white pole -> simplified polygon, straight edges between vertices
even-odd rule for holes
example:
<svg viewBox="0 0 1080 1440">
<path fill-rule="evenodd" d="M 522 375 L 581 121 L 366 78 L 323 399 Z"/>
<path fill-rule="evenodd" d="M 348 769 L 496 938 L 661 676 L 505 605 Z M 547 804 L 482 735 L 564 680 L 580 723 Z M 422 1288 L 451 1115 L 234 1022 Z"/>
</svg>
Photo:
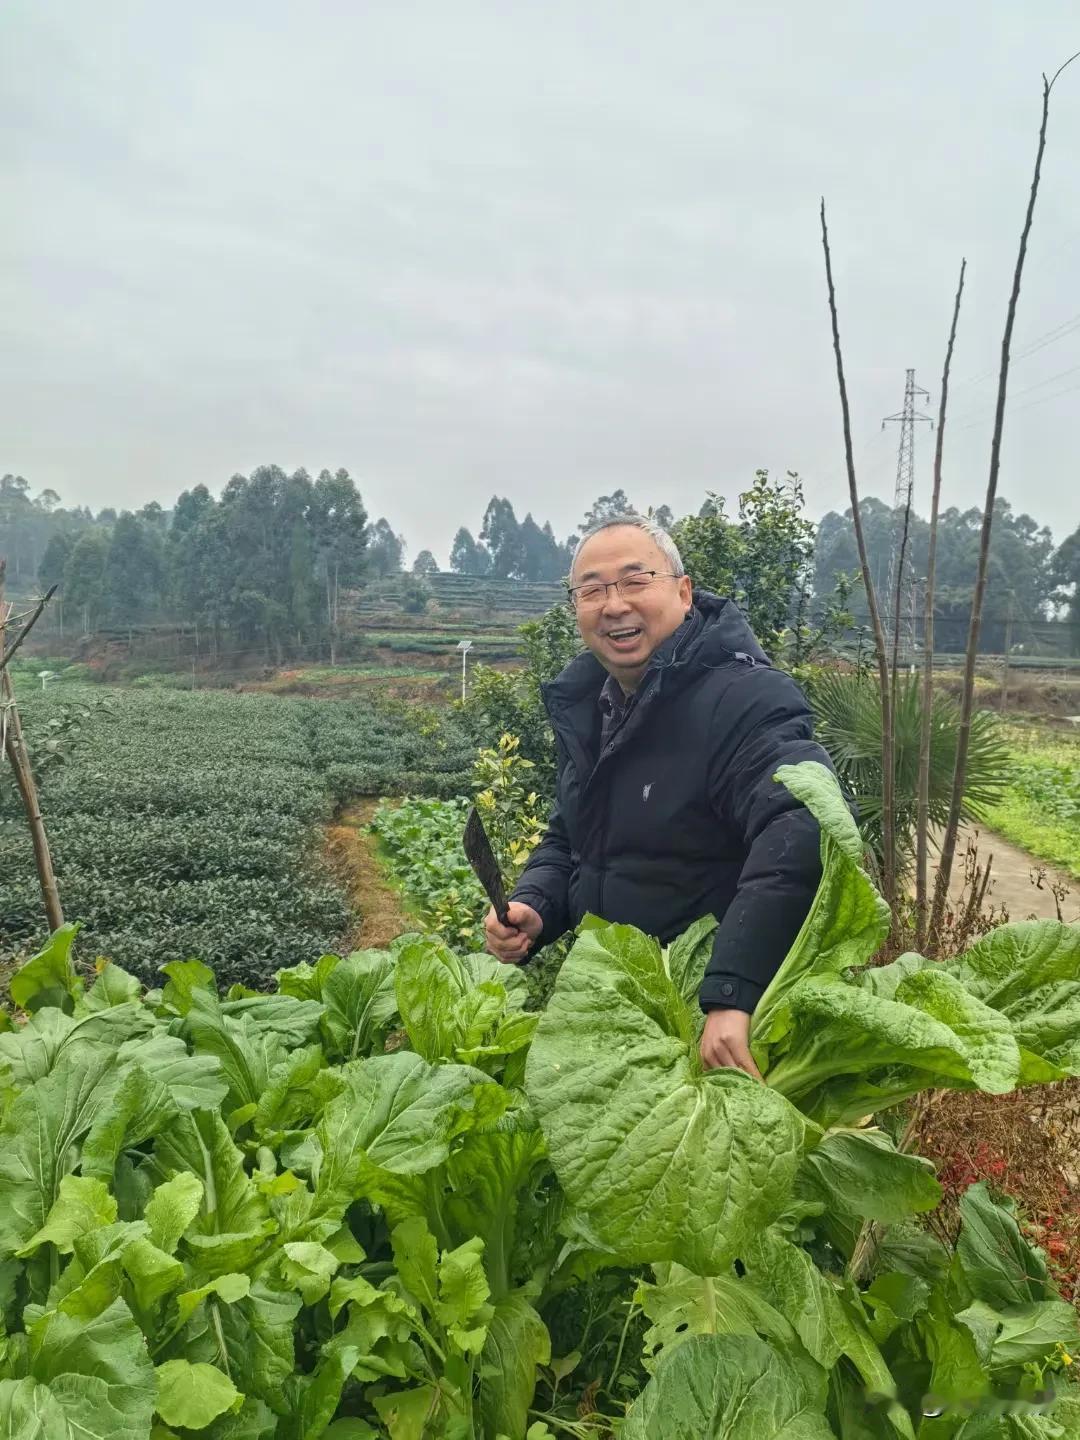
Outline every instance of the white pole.
<svg viewBox="0 0 1080 1440">
<path fill-rule="evenodd" d="M 466 700 L 466 673 L 467 649 L 462 649 L 462 689 L 461 698 L 463 706 Z"/>
</svg>

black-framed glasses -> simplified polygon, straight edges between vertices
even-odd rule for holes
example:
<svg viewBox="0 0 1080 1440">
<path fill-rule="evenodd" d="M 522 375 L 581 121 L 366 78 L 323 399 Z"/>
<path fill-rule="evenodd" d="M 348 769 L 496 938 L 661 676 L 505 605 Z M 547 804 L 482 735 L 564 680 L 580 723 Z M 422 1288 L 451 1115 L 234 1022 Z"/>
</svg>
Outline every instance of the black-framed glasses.
<svg viewBox="0 0 1080 1440">
<path fill-rule="evenodd" d="M 636 571 L 612 582 L 591 581 L 575 587 L 568 587 L 568 594 L 572 604 L 577 608 L 597 608 L 605 603 L 610 589 L 614 587 L 624 599 L 633 599 L 651 586 L 657 578 L 683 578 L 671 572 L 659 572 L 652 570 Z"/>
</svg>

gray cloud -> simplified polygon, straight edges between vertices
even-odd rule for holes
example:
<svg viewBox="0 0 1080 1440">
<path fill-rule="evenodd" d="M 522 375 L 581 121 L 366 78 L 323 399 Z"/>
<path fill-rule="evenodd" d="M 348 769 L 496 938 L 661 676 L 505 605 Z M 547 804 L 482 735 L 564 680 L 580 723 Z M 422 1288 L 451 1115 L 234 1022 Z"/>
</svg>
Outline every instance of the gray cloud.
<svg viewBox="0 0 1080 1440">
<path fill-rule="evenodd" d="M 802 470 L 814 514 L 847 502 L 815 208 L 828 196 L 862 485 L 890 496 L 897 436 L 879 418 L 899 408 L 906 365 L 935 392 L 960 254 L 970 265 L 947 461 L 947 502 L 978 504 L 985 482 L 997 348 L 1034 150 L 1041 74 L 1080 44 L 1072 0 L 937 6 L 918 0 L 904 11 L 837 0 L 827 7 L 675 3 L 388 0 L 168 8 L 109 0 L 93 7 L 18 0 L 7 9 L 0 81 L 6 223 L 0 236 L 2 465 L 92 506 L 166 501 L 197 480 L 215 486 L 261 462 L 350 467 L 374 513 L 387 513 L 411 543 L 444 556 L 457 523 L 476 524 L 493 489 L 568 532 L 594 495 L 620 484 L 639 502 L 695 509 L 707 487 L 734 496 L 757 465 Z M 1016 363 L 1001 491 L 1063 536 L 1080 522 L 1075 462 L 1080 328 Z M 1080 71 L 1059 89 L 1016 349 L 1080 314 Z M 931 452 L 924 439 L 918 479 L 925 496 Z"/>
</svg>

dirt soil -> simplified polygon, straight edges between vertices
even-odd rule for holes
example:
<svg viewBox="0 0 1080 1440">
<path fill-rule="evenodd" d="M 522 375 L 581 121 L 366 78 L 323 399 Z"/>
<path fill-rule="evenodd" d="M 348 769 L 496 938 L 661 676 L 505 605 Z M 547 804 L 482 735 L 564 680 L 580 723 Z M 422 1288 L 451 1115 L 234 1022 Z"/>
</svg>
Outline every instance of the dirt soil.
<svg viewBox="0 0 1080 1440">
<path fill-rule="evenodd" d="M 980 864 L 991 858 L 991 878 L 987 901 L 997 910 L 1006 909 L 1010 920 L 1016 921 L 1030 918 L 1063 920 L 1070 923 L 1080 921 L 1080 885 L 1064 872 L 1045 865 L 999 835 L 983 827 L 961 827 L 957 848 L 957 861 L 954 865 L 951 890 L 955 898 L 959 898 L 963 880 L 963 869 L 960 859 L 969 838 L 977 841 Z M 936 863 L 930 867 L 936 875 Z"/>
<path fill-rule="evenodd" d="M 385 948 L 399 935 L 416 928 L 417 922 L 405 910 L 401 896 L 389 883 L 376 857 L 374 837 L 367 832 L 367 827 L 380 803 L 377 797 L 365 797 L 344 808 L 326 831 L 326 849 L 329 865 L 344 885 L 357 918 L 355 927 L 346 938 L 347 948 Z"/>
<path fill-rule="evenodd" d="M 956 1229 L 958 1201 L 969 1186 L 984 1179 L 997 1191 L 1010 1195 L 1017 1203 L 1021 1224 L 1030 1239 L 1044 1250 L 1049 1268 L 1063 1296 L 1080 1306 L 1080 1172 L 1077 1157 L 1080 1152 L 1080 1081 L 1070 1080 L 1055 1085 L 1030 1087 L 1004 1096 L 939 1091 L 923 1126 L 916 1149 L 936 1162 L 944 1193 L 942 1210 L 933 1221 L 948 1239 Z"/>
</svg>

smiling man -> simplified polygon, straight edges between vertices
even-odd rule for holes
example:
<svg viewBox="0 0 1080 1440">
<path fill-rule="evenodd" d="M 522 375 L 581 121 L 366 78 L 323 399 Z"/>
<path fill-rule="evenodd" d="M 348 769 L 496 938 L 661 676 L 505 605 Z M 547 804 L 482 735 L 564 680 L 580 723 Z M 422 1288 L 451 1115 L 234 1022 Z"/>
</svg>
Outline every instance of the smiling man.
<svg viewBox="0 0 1080 1440">
<path fill-rule="evenodd" d="M 577 549 L 569 589 L 585 650 L 543 692 L 556 740 L 558 763 L 557 796 L 545 837 L 534 851 L 511 898 L 507 927 L 490 911 L 486 923 L 487 948 L 503 962 L 520 963 L 592 913 L 612 922 L 629 923 L 668 942 L 705 913 L 720 920 L 699 997 L 706 1016 L 700 1050 L 706 1067 L 733 1066 L 757 1074 L 748 1046 L 751 1014 L 805 919 L 820 877 L 818 825 L 811 815 L 772 777 L 780 764 L 830 760 L 813 739 L 810 708 L 794 680 L 772 668 L 734 602 L 692 587 L 672 538 L 650 520 L 625 516 L 590 531 Z"/>
</svg>

